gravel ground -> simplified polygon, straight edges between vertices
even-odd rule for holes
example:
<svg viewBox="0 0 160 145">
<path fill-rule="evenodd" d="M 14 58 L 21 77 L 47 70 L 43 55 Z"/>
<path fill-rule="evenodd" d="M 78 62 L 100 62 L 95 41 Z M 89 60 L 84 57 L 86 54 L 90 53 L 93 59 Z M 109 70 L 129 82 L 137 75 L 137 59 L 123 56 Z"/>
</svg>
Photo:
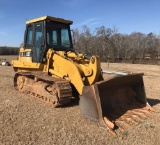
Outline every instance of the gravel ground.
<svg viewBox="0 0 160 145">
<path fill-rule="evenodd" d="M 17 92 L 13 87 L 13 80 L 14 72 L 12 67 L 0 66 L 0 145 L 22 145 L 26 144 L 41 145 L 77 145 L 93 145 L 104 145 L 108 144 L 121 145 L 119 144 L 128 145 L 160 145 L 160 113 L 153 114 L 149 117 L 139 124 L 127 129 L 123 132 L 117 131 L 117 136 L 115 137 L 108 133 L 108 131 L 100 129 L 100 128 L 91 122 L 83 118 L 80 112 L 78 104 L 78 100 L 73 101 L 69 106 L 61 108 L 54 108 L 51 106 L 46 105 L 34 98 L 28 96 L 24 94 Z M 121 71 L 141 72 L 145 72 L 144 80 L 148 102 L 156 109 L 160 112 L 160 66 L 152 65 L 142 65 L 120 64 L 110 64 L 109 69 L 107 63 L 102 63 L 102 68 L 105 69 Z"/>
</svg>

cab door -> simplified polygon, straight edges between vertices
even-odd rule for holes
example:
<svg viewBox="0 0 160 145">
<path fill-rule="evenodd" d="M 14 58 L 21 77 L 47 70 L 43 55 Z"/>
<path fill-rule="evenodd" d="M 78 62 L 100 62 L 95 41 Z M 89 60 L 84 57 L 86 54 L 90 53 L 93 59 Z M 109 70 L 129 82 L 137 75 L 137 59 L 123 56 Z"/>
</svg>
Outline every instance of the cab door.
<svg viewBox="0 0 160 145">
<path fill-rule="evenodd" d="M 43 22 L 37 22 L 39 23 L 35 23 L 34 26 L 33 45 L 32 52 L 33 50 L 32 61 L 35 62 L 42 62 L 43 58 L 43 52 L 44 48 L 42 47 L 44 47 L 43 43 L 44 45 L 43 34 Z"/>
</svg>

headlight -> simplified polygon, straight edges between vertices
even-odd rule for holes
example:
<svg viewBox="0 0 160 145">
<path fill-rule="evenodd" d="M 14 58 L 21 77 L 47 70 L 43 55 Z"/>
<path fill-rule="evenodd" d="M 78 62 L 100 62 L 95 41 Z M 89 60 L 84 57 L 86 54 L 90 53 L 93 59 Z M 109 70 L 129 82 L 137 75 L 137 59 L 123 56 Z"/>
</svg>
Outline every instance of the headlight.
<svg viewBox="0 0 160 145">
<path fill-rule="evenodd" d="M 31 52 L 26 52 L 25 56 L 30 57 L 31 56 Z"/>
<path fill-rule="evenodd" d="M 20 57 L 31 57 L 31 52 L 30 51 L 28 52 L 22 52 L 20 53 Z"/>
</svg>

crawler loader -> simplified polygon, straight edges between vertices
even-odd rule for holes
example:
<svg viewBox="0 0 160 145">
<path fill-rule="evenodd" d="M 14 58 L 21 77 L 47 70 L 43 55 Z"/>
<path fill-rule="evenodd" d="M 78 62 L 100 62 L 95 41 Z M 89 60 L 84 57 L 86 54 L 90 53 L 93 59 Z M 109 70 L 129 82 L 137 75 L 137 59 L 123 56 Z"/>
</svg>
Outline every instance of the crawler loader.
<svg viewBox="0 0 160 145">
<path fill-rule="evenodd" d="M 73 48 L 70 26 L 73 21 L 47 16 L 46 16 L 26 21 L 26 28 L 24 38 L 24 43 L 20 50 L 18 60 L 13 60 L 12 65 L 16 73 L 14 77 L 14 85 L 17 90 L 39 99 L 40 100 L 55 107 L 58 107 L 69 104 L 72 100 L 73 94 L 77 90 L 80 99 L 79 103 L 81 112 L 85 117 L 96 122 L 101 128 L 108 129 L 113 134 L 115 134 L 115 129 L 119 128 L 122 132 L 127 127 L 131 127 L 131 124 L 136 124 L 151 113 L 156 111 L 147 103 L 143 79 L 143 74 L 138 74 L 118 75 L 114 77 L 106 79 L 103 78 L 100 62 L 100 58 L 97 56 L 88 56 L 85 54 L 77 53 Z"/>
</svg>

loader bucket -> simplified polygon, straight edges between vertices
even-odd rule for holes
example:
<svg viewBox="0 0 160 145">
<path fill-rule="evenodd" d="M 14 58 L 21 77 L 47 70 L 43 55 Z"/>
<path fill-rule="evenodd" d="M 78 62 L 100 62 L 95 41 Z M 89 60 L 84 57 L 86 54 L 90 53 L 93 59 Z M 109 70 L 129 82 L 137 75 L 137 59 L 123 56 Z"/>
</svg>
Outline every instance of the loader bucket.
<svg viewBox="0 0 160 145">
<path fill-rule="evenodd" d="M 117 128 L 118 128 L 123 131 L 124 127 L 129 127 L 132 123 L 136 124 L 148 115 L 155 111 L 148 103 L 147 104 L 145 90 L 143 80 L 143 74 L 128 74 L 130 75 L 122 76 L 117 76 L 112 78 L 108 80 L 104 80 L 96 83 L 90 86 L 85 86 L 83 89 L 82 95 L 80 97 L 80 109 L 82 114 L 86 117 L 94 121 L 97 121 L 100 127 L 106 128 L 112 131 Z"/>
</svg>

